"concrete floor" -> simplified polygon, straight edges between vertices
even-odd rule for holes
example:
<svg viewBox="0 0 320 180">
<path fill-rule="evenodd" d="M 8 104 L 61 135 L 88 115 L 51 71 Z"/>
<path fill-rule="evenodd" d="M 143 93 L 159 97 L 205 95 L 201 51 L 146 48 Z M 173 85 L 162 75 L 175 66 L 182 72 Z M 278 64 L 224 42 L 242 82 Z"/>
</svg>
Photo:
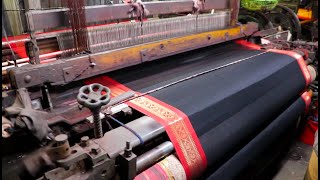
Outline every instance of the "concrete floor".
<svg viewBox="0 0 320 180">
<path fill-rule="evenodd" d="M 290 150 L 286 156 L 281 162 L 282 166 L 274 177 L 273 180 L 303 180 L 306 172 L 310 156 L 311 156 L 312 150 L 312 146 L 301 143 L 303 142 L 297 141 L 291 146 Z"/>
</svg>

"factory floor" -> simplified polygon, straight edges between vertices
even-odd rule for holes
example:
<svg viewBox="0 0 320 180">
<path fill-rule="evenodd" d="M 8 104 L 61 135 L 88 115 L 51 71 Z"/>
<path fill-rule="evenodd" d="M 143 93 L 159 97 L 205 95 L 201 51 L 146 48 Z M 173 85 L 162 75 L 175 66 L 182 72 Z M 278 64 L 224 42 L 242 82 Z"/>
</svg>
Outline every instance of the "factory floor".
<svg viewBox="0 0 320 180">
<path fill-rule="evenodd" d="M 289 152 L 286 155 L 281 162 L 281 167 L 278 171 L 273 178 L 273 180 L 303 180 L 308 166 L 309 159 L 311 155 L 312 151 L 312 146 L 308 145 L 305 144 L 300 141 L 297 141 L 291 145 Z"/>
</svg>

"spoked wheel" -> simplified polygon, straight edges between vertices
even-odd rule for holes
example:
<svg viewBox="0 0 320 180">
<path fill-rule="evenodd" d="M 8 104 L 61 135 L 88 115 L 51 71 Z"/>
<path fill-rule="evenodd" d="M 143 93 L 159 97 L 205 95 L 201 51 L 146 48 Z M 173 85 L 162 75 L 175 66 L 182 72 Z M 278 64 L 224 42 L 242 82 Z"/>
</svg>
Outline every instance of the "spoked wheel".
<svg viewBox="0 0 320 180">
<path fill-rule="evenodd" d="M 265 13 L 266 17 L 272 22 L 274 27 L 282 26 L 280 27 L 284 30 L 289 30 L 292 35 L 292 40 L 295 40 L 300 38 L 301 34 L 301 27 L 299 19 L 296 13 L 295 13 L 289 8 L 281 5 L 277 5 L 273 10 L 266 12 Z"/>
<path fill-rule="evenodd" d="M 269 29 L 274 27 L 271 21 L 262 13 L 258 11 L 253 11 L 247 10 L 243 8 L 241 8 L 239 14 L 239 16 L 238 21 L 243 24 L 245 24 L 249 22 L 253 22 L 258 23 L 259 27 L 259 30 L 264 30 Z"/>
</svg>

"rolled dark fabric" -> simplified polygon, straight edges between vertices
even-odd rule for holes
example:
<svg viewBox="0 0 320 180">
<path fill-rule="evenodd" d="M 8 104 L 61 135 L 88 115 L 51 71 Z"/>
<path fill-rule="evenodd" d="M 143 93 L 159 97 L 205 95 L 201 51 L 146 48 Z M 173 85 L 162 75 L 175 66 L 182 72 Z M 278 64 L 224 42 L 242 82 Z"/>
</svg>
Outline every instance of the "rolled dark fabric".
<svg viewBox="0 0 320 180">
<path fill-rule="evenodd" d="M 233 43 L 226 43 L 216 46 L 197 50 L 157 61 L 144 64 L 128 68 L 108 74 L 109 77 L 117 81 L 132 90 L 142 93 L 152 90 L 188 77 L 192 75 L 210 70 L 226 64 L 230 63 L 243 59 L 247 60 L 216 70 L 207 73 L 173 85 L 151 93 L 149 95 L 169 105 L 178 109 L 188 116 L 195 132 L 199 139 L 206 156 L 209 172 L 216 170 L 253 139 L 266 127 L 293 103 L 299 98 L 300 94 L 308 83 L 297 59 L 289 55 L 275 52 L 268 52 Z"/>
<path fill-rule="evenodd" d="M 234 113 L 231 117 L 227 118 L 222 122 L 205 133 L 200 138 L 200 142 L 201 142 L 207 157 L 209 167 L 214 169 L 223 164 L 223 162 L 229 158 L 249 141 L 253 138 L 270 123 L 293 102 L 296 97 L 289 87 L 291 83 L 284 83 L 278 86 L 277 86 L 256 99 L 251 103 L 245 106 L 238 112 Z"/>
<path fill-rule="evenodd" d="M 216 171 L 212 175 L 208 177 L 208 179 L 215 180 L 227 179 L 228 180 L 237 179 L 241 178 L 242 173 L 246 168 L 254 163 L 257 158 L 263 156 L 264 152 L 271 148 L 273 148 L 272 144 L 282 138 L 281 136 L 288 131 L 292 131 L 292 129 L 295 129 L 297 121 L 299 116 L 304 110 L 306 106 L 305 101 L 301 98 L 299 98 L 282 113 L 270 124 L 253 139 L 239 151 L 231 158 L 226 162 Z"/>
</svg>

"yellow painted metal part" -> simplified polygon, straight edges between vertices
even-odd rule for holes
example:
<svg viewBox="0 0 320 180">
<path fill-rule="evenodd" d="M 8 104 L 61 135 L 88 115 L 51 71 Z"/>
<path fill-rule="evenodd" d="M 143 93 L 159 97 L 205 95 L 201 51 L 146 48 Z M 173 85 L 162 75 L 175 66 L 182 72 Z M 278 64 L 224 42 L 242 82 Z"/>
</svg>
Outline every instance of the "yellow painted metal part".
<svg viewBox="0 0 320 180">
<path fill-rule="evenodd" d="M 119 67 L 128 66 L 141 63 L 142 62 L 149 61 L 191 50 L 211 45 L 216 44 L 230 40 L 237 39 L 254 32 L 258 29 L 258 25 L 254 23 L 250 23 L 245 25 L 232 27 L 227 29 L 219 30 L 197 34 L 176 38 L 168 39 L 147 44 L 144 44 L 136 46 L 93 55 L 98 67 L 110 69 L 119 69 Z"/>
<path fill-rule="evenodd" d="M 307 9 L 299 8 L 298 12 L 297 16 L 298 14 L 299 19 L 306 20 L 311 20 L 312 16 L 312 10 Z"/>
<path fill-rule="evenodd" d="M 318 180 L 318 130 L 315 135 L 315 140 L 313 146 L 313 150 L 310 158 L 308 167 L 305 176 L 304 180 Z"/>
<path fill-rule="evenodd" d="M 304 180 L 318 180 L 318 157 L 315 152 L 314 150 L 311 155 L 311 156 L 308 167 Z"/>
</svg>

